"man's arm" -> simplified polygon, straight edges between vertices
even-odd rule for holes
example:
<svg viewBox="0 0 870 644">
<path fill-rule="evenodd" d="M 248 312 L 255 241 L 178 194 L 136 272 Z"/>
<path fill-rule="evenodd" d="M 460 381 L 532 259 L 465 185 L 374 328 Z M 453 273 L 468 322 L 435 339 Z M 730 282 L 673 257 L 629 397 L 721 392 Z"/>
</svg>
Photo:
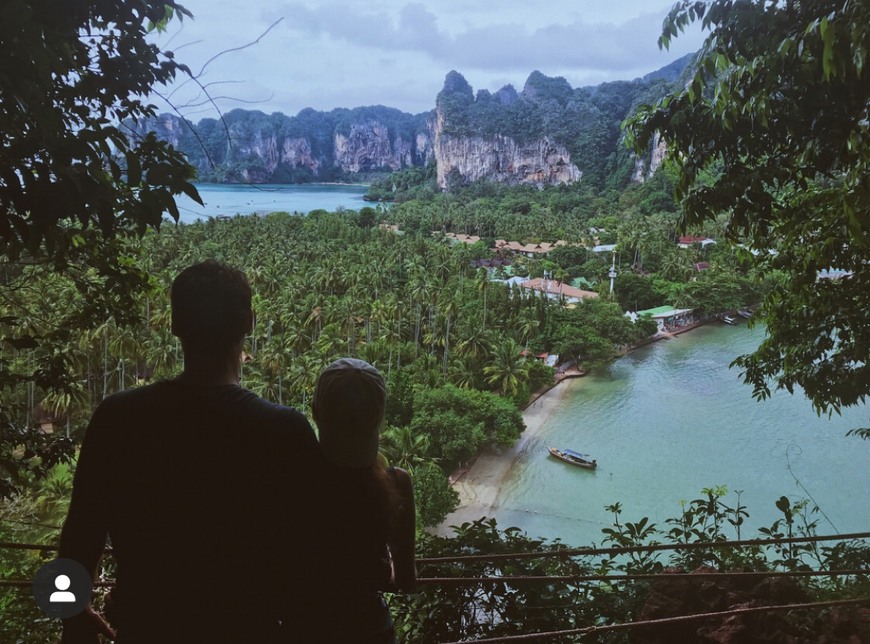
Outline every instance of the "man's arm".
<svg viewBox="0 0 870 644">
<path fill-rule="evenodd" d="M 111 457 L 106 449 L 105 436 L 107 426 L 105 409 L 101 406 L 95 412 L 87 429 L 77 462 L 69 511 L 62 530 L 58 557 L 78 561 L 95 579 L 99 562 L 105 547 L 108 525 L 108 495 L 110 488 L 107 472 Z M 64 621 L 63 644 L 87 644 L 99 642 L 97 634 L 113 635 L 101 617 L 88 607 L 86 611 L 75 617 Z"/>
</svg>

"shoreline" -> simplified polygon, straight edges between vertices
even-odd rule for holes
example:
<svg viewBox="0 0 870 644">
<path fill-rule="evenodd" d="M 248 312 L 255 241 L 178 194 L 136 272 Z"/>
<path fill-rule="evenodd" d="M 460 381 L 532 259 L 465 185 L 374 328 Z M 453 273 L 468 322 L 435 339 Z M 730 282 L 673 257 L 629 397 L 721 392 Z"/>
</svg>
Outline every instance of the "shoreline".
<svg viewBox="0 0 870 644">
<path fill-rule="evenodd" d="M 531 440 L 539 436 L 542 428 L 547 422 L 555 410 L 559 408 L 569 388 L 555 386 L 572 378 L 563 378 L 552 387 L 541 394 L 525 408 L 522 415 L 526 428 L 516 442 L 510 447 L 488 448 L 481 452 L 465 467 L 450 476 L 451 487 L 459 493 L 459 506 L 438 526 L 433 529 L 436 534 L 449 535 L 452 531 L 449 526 L 475 521 L 483 517 L 490 516 L 492 511 L 497 508 L 501 490 L 521 454 Z"/>
<path fill-rule="evenodd" d="M 569 388 L 559 386 L 567 380 L 577 380 L 584 374 L 572 367 L 558 376 L 551 387 L 533 395 L 530 401 L 522 411 L 523 420 L 526 427 L 518 440 L 510 447 L 485 449 L 449 477 L 451 486 L 459 495 L 459 506 L 448 515 L 442 523 L 431 529 L 433 533 L 443 536 L 452 534 L 451 525 L 458 525 L 491 516 L 492 511 L 498 508 L 499 496 L 504 483 L 508 478 L 520 455 L 531 440 L 540 436 L 541 431 L 554 411 L 558 409 Z M 661 340 L 670 339 L 704 325 L 714 319 L 693 323 L 672 331 L 659 331 L 645 342 L 630 347 L 620 352 L 619 357 L 629 354 L 635 349 Z M 575 386 L 583 386 L 580 381 Z"/>
</svg>

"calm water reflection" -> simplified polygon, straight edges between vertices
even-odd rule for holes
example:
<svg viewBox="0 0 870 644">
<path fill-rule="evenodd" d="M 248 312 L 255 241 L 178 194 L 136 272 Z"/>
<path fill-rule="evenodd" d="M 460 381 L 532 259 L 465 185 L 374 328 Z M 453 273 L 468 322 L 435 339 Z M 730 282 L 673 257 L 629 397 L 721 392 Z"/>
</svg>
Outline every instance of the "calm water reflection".
<svg viewBox="0 0 870 644">
<path fill-rule="evenodd" d="M 817 418 L 806 398 L 781 392 L 760 404 L 751 397 L 751 388 L 739 381 L 739 372 L 727 366 L 737 355 L 751 351 L 763 338 L 763 330 L 712 324 L 684 335 L 646 347 L 579 381 L 571 382 L 562 407 L 547 421 L 539 438 L 530 441 L 500 494 L 495 515 L 502 527 L 517 525 L 531 534 L 582 544 L 601 539 L 600 529 L 611 522 L 604 506 L 620 500 L 624 509 L 622 519 L 634 521 L 646 515 L 657 524 L 680 513 L 680 500 L 697 499 L 702 488 L 725 484 L 731 492 L 725 501 L 736 502 L 735 490 L 743 490 L 741 499 L 751 513 L 744 536 L 756 536 L 755 531 L 780 516 L 773 503 L 783 494 L 792 498 L 808 498 L 808 492 L 829 518 L 818 515 L 820 533 L 870 530 L 870 506 L 865 498 L 870 485 L 870 442 L 844 436 L 850 428 L 868 426 L 868 408 L 850 409 L 843 417 Z M 548 458 L 547 444 L 593 453 L 600 466 L 592 473 Z"/>
</svg>

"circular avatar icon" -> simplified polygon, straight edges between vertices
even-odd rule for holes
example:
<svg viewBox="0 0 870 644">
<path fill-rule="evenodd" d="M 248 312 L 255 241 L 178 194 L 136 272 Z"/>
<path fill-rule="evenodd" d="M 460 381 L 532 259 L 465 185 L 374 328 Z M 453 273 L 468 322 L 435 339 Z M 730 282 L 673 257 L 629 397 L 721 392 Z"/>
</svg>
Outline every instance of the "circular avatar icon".
<svg viewBox="0 0 870 644">
<path fill-rule="evenodd" d="M 92 579 L 84 567 L 74 560 L 59 558 L 45 564 L 36 573 L 33 584 L 33 596 L 39 608 L 49 616 L 64 619 L 72 617 L 83 611 L 89 603 L 92 595 Z"/>
</svg>

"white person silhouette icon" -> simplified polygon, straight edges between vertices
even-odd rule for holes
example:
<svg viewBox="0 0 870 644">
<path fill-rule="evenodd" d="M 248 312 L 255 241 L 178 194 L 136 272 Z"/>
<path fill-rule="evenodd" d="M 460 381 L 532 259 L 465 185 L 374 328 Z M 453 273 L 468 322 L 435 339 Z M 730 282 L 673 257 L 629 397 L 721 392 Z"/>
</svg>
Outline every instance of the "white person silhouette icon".
<svg viewBox="0 0 870 644">
<path fill-rule="evenodd" d="M 61 574 L 56 577 L 54 583 L 57 590 L 51 594 L 49 601 L 53 603 L 61 602 L 65 603 L 77 601 L 76 600 L 74 593 L 67 591 L 71 583 L 70 579 L 67 575 Z"/>
<path fill-rule="evenodd" d="M 93 583 L 90 576 L 83 566 L 74 560 L 60 558 L 49 562 L 42 566 L 34 577 L 33 588 L 33 595 L 36 602 L 42 611 L 51 617 L 65 619 L 75 616 L 86 608 L 91 598 L 93 590 Z"/>
</svg>

